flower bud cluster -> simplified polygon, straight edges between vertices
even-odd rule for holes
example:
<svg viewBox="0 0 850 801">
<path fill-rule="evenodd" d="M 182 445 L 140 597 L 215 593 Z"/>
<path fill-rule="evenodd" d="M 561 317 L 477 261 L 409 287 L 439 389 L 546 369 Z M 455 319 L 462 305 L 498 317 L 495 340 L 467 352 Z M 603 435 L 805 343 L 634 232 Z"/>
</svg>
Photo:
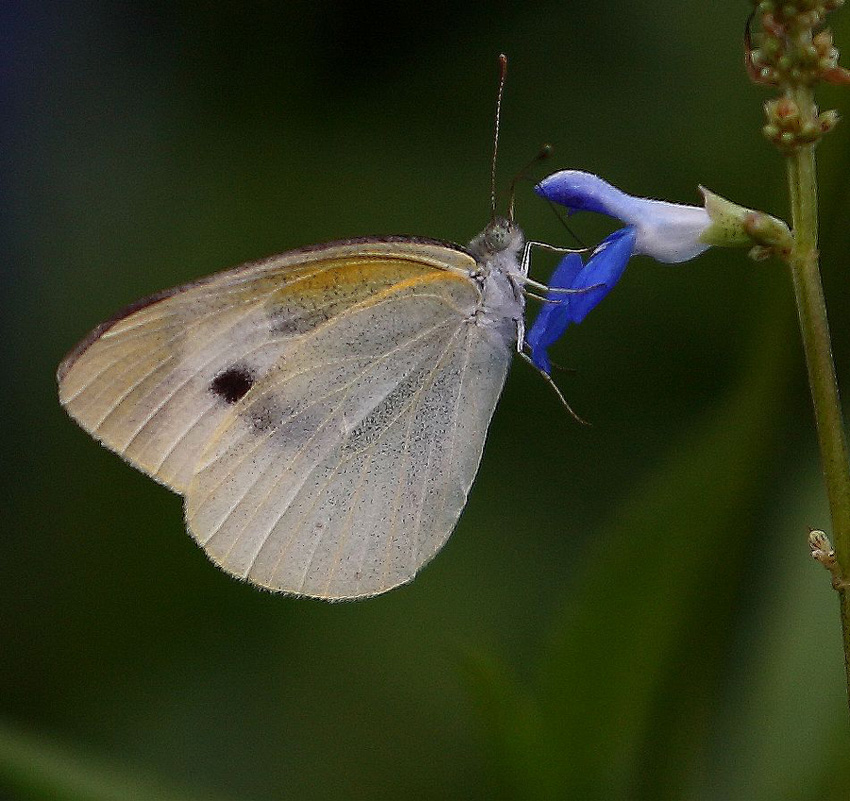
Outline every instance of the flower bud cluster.
<svg viewBox="0 0 850 801">
<path fill-rule="evenodd" d="M 753 4 L 756 9 L 755 13 L 764 18 L 770 17 L 777 26 L 791 30 L 795 28 L 814 28 L 820 26 L 829 12 L 837 10 L 843 6 L 845 0 L 755 0 Z"/>
<path fill-rule="evenodd" d="M 749 25 L 745 41 L 747 69 L 753 81 L 777 87 L 783 92 L 781 97 L 768 101 L 765 105 L 766 123 L 762 132 L 783 153 L 787 155 L 802 147 L 816 144 L 824 134 L 836 126 L 839 118 L 835 111 L 820 113 L 813 103 L 801 100 L 800 89 L 806 89 L 821 81 L 850 85 L 850 72 L 838 65 L 839 52 L 834 45 L 831 31 L 823 26 L 827 14 L 843 5 L 843 0 L 753 0 L 755 8 L 751 19 L 758 22 L 759 30 L 752 34 Z"/>
<path fill-rule="evenodd" d="M 838 67 L 839 52 L 834 46 L 831 31 L 824 29 L 814 33 L 824 22 L 826 14 L 842 5 L 843 0 L 794 0 L 790 2 L 776 2 L 772 0 L 759 0 L 754 16 L 762 26 L 760 32 L 747 36 L 747 64 L 751 78 L 756 82 L 780 87 L 799 86 L 810 86 L 821 80 L 832 82 L 846 82 L 846 71 Z"/>
<path fill-rule="evenodd" d="M 815 143 L 826 133 L 833 129 L 840 119 L 837 111 L 829 110 L 819 113 L 813 105 L 808 109 L 801 111 L 796 100 L 788 95 L 783 95 L 778 98 L 767 101 L 764 106 L 767 123 L 762 128 L 763 135 L 782 152 L 787 154 L 804 145 Z"/>
</svg>

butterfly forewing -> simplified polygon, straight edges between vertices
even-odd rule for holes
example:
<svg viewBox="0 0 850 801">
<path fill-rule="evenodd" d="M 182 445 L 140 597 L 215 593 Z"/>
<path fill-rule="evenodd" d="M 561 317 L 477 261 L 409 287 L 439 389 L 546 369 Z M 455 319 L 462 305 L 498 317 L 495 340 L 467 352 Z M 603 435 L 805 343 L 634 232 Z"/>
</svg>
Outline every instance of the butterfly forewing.
<svg viewBox="0 0 850 801">
<path fill-rule="evenodd" d="M 60 401 L 83 428 L 138 468 L 180 493 L 186 490 L 201 451 L 229 411 L 228 401 L 246 390 L 283 359 L 289 343 L 348 308 L 399 282 L 441 268 L 445 274 L 464 273 L 476 264 L 465 252 L 436 242 L 398 239 L 353 241 L 288 253 L 260 262 L 249 264 L 141 301 L 98 328 L 66 358 L 58 370 Z"/>
<path fill-rule="evenodd" d="M 283 361 L 236 406 L 211 439 L 187 494 L 187 519 L 190 530 L 216 562 L 235 574 L 272 589 L 326 598 L 348 598 L 379 593 L 406 581 L 442 546 L 457 521 L 479 463 L 487 427 L 506 374 L 511 355 L 505 344 L 469 321 L 477 303 L 477 290 L 471 282 L 442 272 L 400 283 L 372 303 L 351 308 L 292 345 Z"/>
</svg>

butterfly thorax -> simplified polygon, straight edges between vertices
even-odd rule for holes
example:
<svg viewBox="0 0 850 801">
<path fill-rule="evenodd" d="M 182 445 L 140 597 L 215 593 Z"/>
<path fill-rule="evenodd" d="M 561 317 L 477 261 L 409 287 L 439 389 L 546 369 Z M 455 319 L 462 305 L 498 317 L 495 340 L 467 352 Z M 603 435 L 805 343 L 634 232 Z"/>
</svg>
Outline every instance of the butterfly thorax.
<svg viewBox="0 0 850 801">
<path fill-rule="evenodd" d="M 478 268 L 476 277 L 480 283 L 481 301 L 475 317 L 476 324 L 491 327 L 505 344 L 512 348 L 522 339 L 525 299 L 522 289 L 523 273 L 523 264 L 521 256 L 524 244 L 524 235 L 518 226 L 507 218 L 495 217 L 482 232 L 469 243 L 468 250 L 476 260 Z"/>
</svg>

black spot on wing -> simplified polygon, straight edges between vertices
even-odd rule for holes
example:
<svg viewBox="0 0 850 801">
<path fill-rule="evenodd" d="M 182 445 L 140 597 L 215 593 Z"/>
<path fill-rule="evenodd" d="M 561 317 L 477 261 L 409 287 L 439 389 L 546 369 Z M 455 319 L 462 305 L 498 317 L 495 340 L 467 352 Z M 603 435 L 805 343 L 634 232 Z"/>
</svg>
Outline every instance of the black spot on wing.
<svg viewBox="0 0 850 801">
<path fill-rule="evenodd" d="M 245 367 L 237 365 L 229 368 L 217 375 L 210 384 L 210 391 L 230 405 L 235 404 L 248 393 L 255 382 L 254 375 Z"/>
</svg>

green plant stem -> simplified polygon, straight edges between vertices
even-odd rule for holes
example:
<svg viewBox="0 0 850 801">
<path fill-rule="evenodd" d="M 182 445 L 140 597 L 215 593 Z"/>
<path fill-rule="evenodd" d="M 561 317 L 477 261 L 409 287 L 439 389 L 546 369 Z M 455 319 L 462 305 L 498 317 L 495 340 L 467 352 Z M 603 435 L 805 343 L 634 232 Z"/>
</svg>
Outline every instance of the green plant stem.
<svg viewBox="0 0 850 801">
<path fill-rule="evenodd" d="M 802 146 L 787 159 L 787 163 L 794 235 L 794 244 L 790 260 L 800 327 L 814 409 L 822 466 L 830 509 L 833 545 L 842 578 L 850 581 L 850 462 L 831 348 L 831 342 L 819 269 L 817 245 L 817 190 L 814 145 Z M 839 586 L 840 607 L 848 696 L 850 702 L 850 592 Z M 810 88 L 794 89 L 794 98 L 801 112 L 812 116 L 816 113 Z"/>
</svg>

